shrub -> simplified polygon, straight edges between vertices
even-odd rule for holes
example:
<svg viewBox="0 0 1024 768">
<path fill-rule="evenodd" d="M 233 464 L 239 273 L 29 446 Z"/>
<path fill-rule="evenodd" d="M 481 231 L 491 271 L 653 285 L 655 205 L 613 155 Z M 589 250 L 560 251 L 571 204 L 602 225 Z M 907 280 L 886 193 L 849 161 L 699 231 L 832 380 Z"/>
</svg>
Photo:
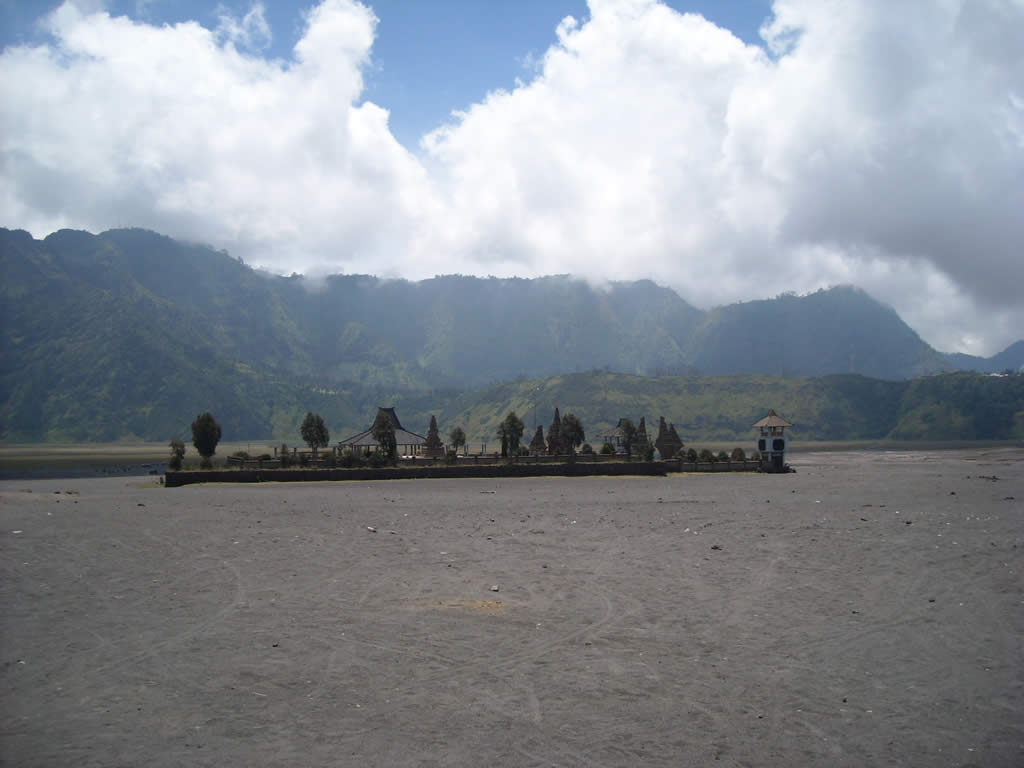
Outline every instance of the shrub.
<svg viewBox="0 0 1024 768">
<path fill-rule="evenodd" d="M 368 466 L 375 468 L 380 468 L 386 466 L 389 462 L 389 457 L 382 451 L 373 451 L 367 459 Z"/>
<path fill-rule="evenodd" d="M 269 454 L 267 453 L 263 453 L 256 457 L 258 461 L 265 461 L 272 460 L 273 457 Z"/>
<path fill-rule="evenodd" d="M 309 455 L 303 452 L 299 454 L 299 465 L 302 467 L 309 467 Z"/>
<path fill-rule="evenodd" d="M 685 452 L 686 461 L 692 463 L 698 461 L 698 452 L 694 448 L 690 448 Z"/>
<path fill-rule="evenodd" d="M 251 457 L 247 452 L 243 450 L 239 450 L 231 454 L 232 457 L 247 460 Z"/>
<path fill-rule="evenodd" d="M 603 455 L 613 455 L 615 452 L 614 446 L 609 442 L 605 442 L 602 446 L 600 452 Z"/>
<path fill-rule="evenodd" d="M 288 448 L 286 444 L 282 443 L 279 450 L 280 464 L 280 468 L 287 468 L 291 463 L 290 457 L 288 452 Z"/>
<path fill-rule="evenodd" d="M 644 450 L 643 455 L 643 460 L 647 462 L 653 461 L 655 449 L 653 445 L 648 445 L 648 447 Z"/>
<path fill-rule="evenodd" d="M 740 447 L 733 448 L 731 455 L 731 459 L 734 461 L 745 461 L 746 458 L 744 450 Z"/>
<path fill-rule="evenodd" d="M 364 464 L 362 457 L 350 451 L 345 453 L 344 453 L 340 459 L 340 466 L 344 468 L 351 468 L 363 466 Z"/>
<path fill-rule="evenodd" d="M 337 455 L 332 451 L 328 451 L 321 455 L 321 462 L 323 467 L 334 469 L 337 465 Z"/>
<path fill-rule="evenodd" d="M 581 454 L 594 454 L 594 450 L 590 443 L 584 443 L 580 450 Z"/>
<path fill-rule="evenodd" d="M 760 461 L 761 459 L 761 455 L 759 451 L 755 449 L 752 453 L 751 455 L 751 459 L 756 461 Z"/>
<path fill-rule="evenodd" d="M 717 455 L 717 460 L 720 461 L 725 461 L 725 462 L 729 461 L 729 455 L 726 451 L 722 450 Z"/>
<path fill-rule="evenodd" d="M 698 457 L 700 462 L 709 463 L 713 463 L 716 461 L 716 457 L 712 451 L 708 449 L 702 449 L 700 452 Z"/>
<path fill-rule="evenodd" d="M 185 452 L 185 446 L 182 440 L 174 437 L 169 443 L 171 452 L 168 464 L 169 470 L 178 471 L 182 468 L 182 462 Z"/>
<path fill-rule="evenodd" d="M 203 456 L 200 463 L 200 469 L 205 470 L 209 470 L 213 468 L 211 457 L 207 456 Z"/>
<path fill-rule="evenodd" d="M 447 464 L 457 464 L 457 449 L 451 449 L 446 452 L 445 456 L 445 460 Z"/>
</svg>

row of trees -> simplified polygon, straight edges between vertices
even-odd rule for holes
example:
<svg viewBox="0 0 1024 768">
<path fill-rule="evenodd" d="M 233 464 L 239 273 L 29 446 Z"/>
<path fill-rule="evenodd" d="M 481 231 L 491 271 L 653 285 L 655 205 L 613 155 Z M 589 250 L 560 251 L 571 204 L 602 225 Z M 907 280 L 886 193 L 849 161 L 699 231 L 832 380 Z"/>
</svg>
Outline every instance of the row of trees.
<svg viewBox="0 0 1024 768">
<path fill-rule="evenodd" d="M 733 461 L 744 461 L 747 457 L 745 451 L 740 447 L 735 447 L 731 453 L 722 450 L 715 454 L 711 449 L 703 449 L 698 451 L 694 448 L 689 449 L 681 456 L 686 462 L 691 462 L 711 463 Z M 760 454 L 755 450 L 751 457 L 756 460 L 760 458 Z"/>
<path fill-rule="evenodd" d="M 207 411 L 199 415 L 191 424 L 192 442 L 201 459 L 200 467 L 204 469 L 212 468 L 212 459 L 222 436 L 222 428 L 211 413 Z M 300 433 L 304 442 L 309 445 L 315 456 L 319 448 L 329 445 L 329 431 L 322 417 L 308 411 L 300 427 Z M 174 437 L 169 443 L 170 451 L 169 468 L 173 470 L 181 470 L 186 448 L 183 440 Z M 392 442 L 394 433 L 392 429 Z"/>
<path fill-rule="evenodd" d="M 545 442 L 543 428 L 539 425 L 529 447 L 530 452 L 560 455 L 566 452 L 573 456 L 586 438 L 583 423 L 571 412 L 562 417 L 557 407 Z M 191 424 L 193 444 L 202 459 L 201 468 L 212 468 L 212 458 L 222 435 L 222 429 L 210 412 L 203 412 Z M 501 457 L 516 455 L 522 451 L 521 441 L 525 425 L 513 410 L 498 426 L 497 436 L 501 442 Z M 299 429 L 302 438 L 316 456 L 318 449 L 329 445 L 329 431 L 321 415 L 308 412 Z M 381 410 L 370 429 L 380 446 L 381 452 L 388 461 L 394 462 L 398 457 L 394 426 L 390 418 Z M 746 458 L 742 448 L 737 447 L 729 454 L 722 450 L 717 455 L 708 449 L 699 451 L 691 447 L 684 456 L 689 462 L 741 461 Z M 631 455 L 639 431 L 629 419 L 624 419 L 620 425 L 623 435 L 623 442 L 627 455 Z M 168 465 L 173 470 L 181 469 L 186 446 L 179 438 L 170 440 L 171 457 Z M 449 441 L 456 452 L 466 444 L 466 435 L 461 427 L 455 426 L 449 434 Z M 602 448 L 602 453 L 613 453 L 613 446 L 606 443 Z M 436 433 L 436 419 L 431 418 L 431 434 Z M 645 444 L 646 448 L 653 454 L 653 448 Z"/>
<path fill-rule="evenodd" d="M 583 423 L 572 413 L 567 413 L 563 418 L 556 407 L 553 421 L 549 429 L 547 441 L 544 438 L 543 427 L 539 424 L 528 450 L 533 453 L 546 453 L 552 455 L 560 455 L 567 452 L 572 456 L 586 438 Z M 498 426 L 497 436 L 501 442 L 501 456 L 518 455 L 521 451 L 520 443 L 525 426 L 515 411 L 511 411 Z"/>
</svg>

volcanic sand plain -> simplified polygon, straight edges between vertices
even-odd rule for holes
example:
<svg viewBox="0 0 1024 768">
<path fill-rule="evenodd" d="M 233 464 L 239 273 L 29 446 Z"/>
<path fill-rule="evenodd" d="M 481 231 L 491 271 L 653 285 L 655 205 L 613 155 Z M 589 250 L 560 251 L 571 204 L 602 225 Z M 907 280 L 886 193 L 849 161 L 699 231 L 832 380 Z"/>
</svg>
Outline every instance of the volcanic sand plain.
<svg viewBox="0 0 1024 768">
<path fill-rule="evenodd" d="M 168 490 L 142 477 L 0 482 L 0 763 L 15 766 L 634 766 L 726 765 L 737 766 L 1021 766 L 1024 755 L 1024 449 L 964 451 L 795 454 L 795 475 L 671 475 L 666 478 L 561 478 L 191 486 Z"/>
</svg>

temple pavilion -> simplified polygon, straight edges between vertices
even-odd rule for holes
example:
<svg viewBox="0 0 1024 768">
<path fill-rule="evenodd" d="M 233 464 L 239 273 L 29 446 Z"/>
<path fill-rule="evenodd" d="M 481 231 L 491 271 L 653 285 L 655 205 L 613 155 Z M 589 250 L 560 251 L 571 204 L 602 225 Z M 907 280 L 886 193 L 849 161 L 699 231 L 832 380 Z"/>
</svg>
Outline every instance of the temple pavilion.
<svg viewBox="0 0 1024 768">
<path fill-rule="evenodd" d="M 420 455 L 427 441 L 426 437 L 407 430 L 403 427 L 393 407 L 386 408 L 379 407 L 376 419 L 385 418 L 390 420 L 394 428 L 396 447 L 399 456 L 415 456 Z M 340 441 L 338 445 L 341 451 L 349 450 L 355 453 L 369 453 L 380 450 L 380 444 L 373 435 L 371 425 L 369 429 Z"/>
</svg>

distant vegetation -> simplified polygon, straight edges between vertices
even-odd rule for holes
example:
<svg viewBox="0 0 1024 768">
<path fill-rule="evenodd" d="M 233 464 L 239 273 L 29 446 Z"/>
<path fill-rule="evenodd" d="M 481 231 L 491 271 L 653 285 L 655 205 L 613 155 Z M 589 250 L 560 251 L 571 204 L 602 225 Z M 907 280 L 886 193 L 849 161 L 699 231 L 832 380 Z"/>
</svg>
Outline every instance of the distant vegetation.
<svg viewBox="0 0 1024 768">
<path fill-rule="evenodd" d="M 1024 342 L 990 359 L 938 354 L 891 311 L 854 288 L 838 288 L 804 297 L 786 296 L 701 312 L 670 290 L 646 281 L 612 284 L 603 291 L 564 276 L 530 280 L 445 276 L 417 283 L 352 275 L 313 281 L 264 275 L 223 253 L 140 230 L 117 230 L 98 235 L 65 230 L 40 241 L 23 232 L 0 229 L 0 307 L 0 441 L 188 440 L 189 417 L 210 408 L 229 439 L 294 439 L 308 413 L 321 415 L 339 438 L 366 429 L 378 406 L 395 405 L 408 427 L 423 432 L 433 414 L 444 431 L 459 425 L 468 441 L 494 440 L 500 420 L 514 410 L 532 435 L 560 403 L 597 435 L 621 417 L 674 421 L 682 441 L 750 439 L 749 424 L 771 406 L 795 422 L 794 436 L 805 439 L 954 438 L 1024 438 L 1020 377 L 992 378 L 968 374 L 902 380 L 946 368 L 1017 369 L 1024 361 Z"/>
<path fill-rule="evenodd" d="M 443 407 L 438 420 L 463 424 L 471 440 L 493 434 L 493 428 L 508 411 L 525 412 L 536 403 L 539 413 L 553 413 L 557 403 L 566 403 L 594 435 L 616 426 L 620 418 L 664 416 L 676 429 L 683 441 L 750 441 L 753 434 L 750 425 L 772 407 L 796 425 L 791 431 L 796 440 L 855 440 L 902 439 L 923 440 L 1024 439 L 1024 375 L 994 376 L 972 373 L 947 374 L 901 382 L 881 381 L 860 376 L 832 376 L 816 378 L 769 376 L 689 377 L 642 377 L 593 372 L 530 381 L 505 383 L 456 399 Z"/>
</svg>

